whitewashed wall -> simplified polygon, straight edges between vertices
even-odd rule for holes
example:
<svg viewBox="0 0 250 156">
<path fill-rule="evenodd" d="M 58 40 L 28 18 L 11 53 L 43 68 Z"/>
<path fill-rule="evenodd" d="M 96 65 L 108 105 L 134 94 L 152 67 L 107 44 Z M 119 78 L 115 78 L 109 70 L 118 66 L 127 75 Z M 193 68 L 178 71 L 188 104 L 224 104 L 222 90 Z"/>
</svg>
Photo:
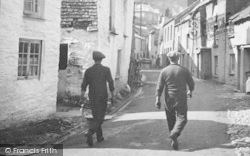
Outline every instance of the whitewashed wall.
<svg viewBox="0 0 250 156">
<path fill-rule="evenodd" d="M 1 72 L 0 81 L 0 128 L 6 127 L 12 124 L 23 123 L 23 122 L 45 118 L 52 114 L 56 111 L 56 96 L 57 92 L 58 70 L 59 55 L 60 33 L 60 13 L 61 1 L 55 0 L 56 1 L 45 0 L 45 4 L 44 19 L 37 19 L 25 17 L 23 14 L 23 0 L 1 0 L 0 31 L 0 74 Z M 41 74 L 40 79 L 24 80 L 17 80 L 19 38 L 35 39 L 43 41 L 42 59 L 41 68 Z"/>
</svg>

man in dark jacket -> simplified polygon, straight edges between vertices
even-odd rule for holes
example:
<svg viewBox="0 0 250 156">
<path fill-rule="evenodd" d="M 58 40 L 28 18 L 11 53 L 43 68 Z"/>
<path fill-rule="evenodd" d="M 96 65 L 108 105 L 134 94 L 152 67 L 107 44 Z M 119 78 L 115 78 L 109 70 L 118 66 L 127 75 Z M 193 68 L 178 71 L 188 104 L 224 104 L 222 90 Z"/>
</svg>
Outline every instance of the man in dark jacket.
<svg viewBox="0 0 250 156">
<path fill-rule="evenodd" d="M 99 51 L 94 51 L 93 54 L 93 59 L 95 63 L 92 67 L 88 68 L 85 72 L 84 77 L 81 88 L 82 88 L 82 96 L 83 98 L 87 87 L 88 85 L 89 87 L 89 94 L 88 94 L 90 101 L 91 109 L 93 117 L 93 118 L 94 119 L 90 120 L 89 128 L 85 135 L 87 138 L 87 143 L 89 146 L 93 146 L 93 141 L 92 136 L 95 132 L 96 134 L 98 143 L 104 140 L 103 135 L 102 128 L 101 126 L 104 120 L 106 110 L 107 106 L 108 95 L 107 90 L 107 81 L 109 84 L 109 88 L 111 92 L 112 97 L 112 101 L 114 97 L 114 86 L 113 81 L 110 70 L 109 68 L 101 65 L 101 60 L 106 57 Z"/>
<path fill-rule="evenodd" d="M 171 140 L 171 145 L 174 150 L 178 150 L 178 145 L 177 138 L 179 137 L 187 122 L 187 96 L 188 94 L 191 98 L 192 96 L 192 92 L 194 89 L 194 82 L 189 70 L 179 65 L 178 62 L 180 54 L 179 52 L 171 52 L 166 56 L 168 56 L 170 63 L 170 65 L 169 65 L 162 70 L 159 77 L 158 84 L 156 90 L 156 105 L 159 110 L 161 106 L 160 98 L 164 88 L 165 86 L 165 110 L 170 134 L 169 136 Z M 189 88 L 189 92 L 187 92 L 187 84 Z"/>
</svg>

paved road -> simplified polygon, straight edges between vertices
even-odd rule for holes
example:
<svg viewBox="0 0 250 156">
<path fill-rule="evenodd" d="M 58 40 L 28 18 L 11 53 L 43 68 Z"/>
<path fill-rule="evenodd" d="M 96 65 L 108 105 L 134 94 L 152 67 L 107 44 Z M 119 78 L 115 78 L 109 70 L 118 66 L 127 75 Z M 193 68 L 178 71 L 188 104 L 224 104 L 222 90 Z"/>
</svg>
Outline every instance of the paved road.
<svg viewBox="0 0 250 156">
<path fill-rule="evenodd" d="M 189 108 L 188 117 L 189 121 L 182 134 L 179 138 L 179 151 L 173 151 L 170 146 L 169 134 L 165 114 L 163 109 L 157 110 L 154 105 L 155 95 L 154 97 L 155 87 L 159 72 L 151 71 L 145 71 L 143 75 L 143 80 L 150 82 L 150 83 L 144 85 L 142 94 L 135 98 L 127 108 L 121 112 L 119 112 L 115 118 L 104 123 L 104 129 L 105 141 L 101 143 L 96 143 L 93 148 L 87 148 L 85 144 L 85 139 L 82 133 L 68 139 L 64 143 L 64 155 L 75 156 L 153 156 L 189 156 L 206 156 L 234 156 L 234 149 L 230 145 L 229 137 L 226 135 L 228 121 L 227 116 L 226 102 L 218 96 L 224 91 L 221 85 L 217 85 L 211 82 L 196 80 L 196 88 L 194 92 L 193 98 L 188 101 Z"/>
</svg>

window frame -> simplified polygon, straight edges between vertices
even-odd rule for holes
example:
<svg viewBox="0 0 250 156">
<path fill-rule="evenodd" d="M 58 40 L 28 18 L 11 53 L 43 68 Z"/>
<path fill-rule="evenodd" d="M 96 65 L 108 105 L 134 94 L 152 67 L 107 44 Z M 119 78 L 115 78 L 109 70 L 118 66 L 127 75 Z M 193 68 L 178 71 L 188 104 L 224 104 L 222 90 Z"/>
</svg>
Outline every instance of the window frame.
<svg viewBox="0 0 250 156">
<path fill-rule="evenodd" d="M 37 18 L 44 19 L 45 2 L 45 1 L 46 0 L 23 0 L 23 13 L 24 17 Z M 32 1 L 33 5 L 32 6 L 32 10 L 26 10 L 25 5 L 25 4 L 29 2 L 26 1 Z M 33 11 L 35 10 L 37 9 L 37 11 Z"/>
<path fill-rule="evenodd" d="M 21 38 L 20 37 L 18 44 L 19 42 L 18 55 L 18 61 L 17 78 L 18 80 L 31 79 L 40 79 L 41 73 L 41 68 L 42 54 L 43 44 L 42 40 L 31 39 Z M 26 54 L 22 51 L 22 53 L 20 53 L 20 44 L 21 42 L 26 43 L 28 43 L 27 52 Z M 38 54 L 33 53 L 32 55 L 31 51 L 31 44 L 38 44 L 39 46 Z M 23 61 L 20 65 L 19 59 L 20 59 L 19 55 L 23 55 L 27 55 L 27 63 L 25 64 L 23 64 Z M 38 61 L 37 65 L 35 64 L 31 64 L 30 59 L 31 57 L 29 56 L 33 55 L 33 58 L 36 54 L 38 57 L 37 61 Z M 30 75 L 30 69 L 31 65 L 33 67 L 37 66 L 37 75 Z M 26 66 L 26 74 L 25 76 L 21 75 L 23 74 L 23 67 L 22 70 L 20 77 L 19 74 L 19 66 L 24 67 L 22 66 Z M 21 58 L 23 58 L 22 56 Z"/>
</svg>

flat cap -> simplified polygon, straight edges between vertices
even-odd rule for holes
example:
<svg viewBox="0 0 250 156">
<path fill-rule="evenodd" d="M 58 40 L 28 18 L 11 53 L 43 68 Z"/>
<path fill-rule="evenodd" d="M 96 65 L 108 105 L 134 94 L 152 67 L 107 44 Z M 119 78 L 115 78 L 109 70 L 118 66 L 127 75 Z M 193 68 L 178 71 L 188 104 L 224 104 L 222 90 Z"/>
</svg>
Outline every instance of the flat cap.
<svg viewBox="0 0 250 156">
<path fill-rule="evenodd" d="M 172 51 L 168 53 L 167 52 L 167 57 L 172 58 L 179 58 L 180 57 L 180 53 L 176 51 Z"/>
<path fill-rule="evenodd" d="M 106 57 L 105 56 L 105 55 L 99 51 L 93 51 L 93 60 L 100 60 Z"/>
</svg>

